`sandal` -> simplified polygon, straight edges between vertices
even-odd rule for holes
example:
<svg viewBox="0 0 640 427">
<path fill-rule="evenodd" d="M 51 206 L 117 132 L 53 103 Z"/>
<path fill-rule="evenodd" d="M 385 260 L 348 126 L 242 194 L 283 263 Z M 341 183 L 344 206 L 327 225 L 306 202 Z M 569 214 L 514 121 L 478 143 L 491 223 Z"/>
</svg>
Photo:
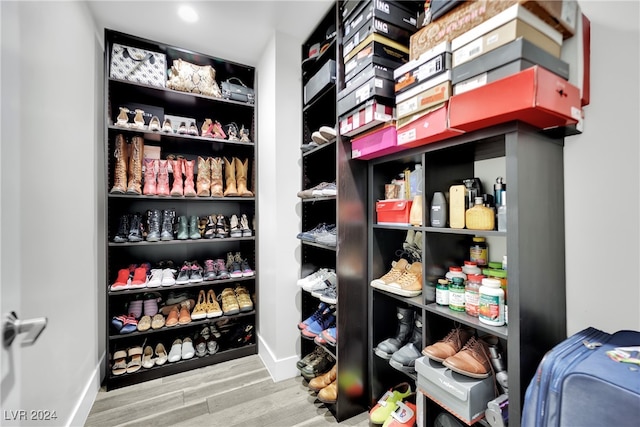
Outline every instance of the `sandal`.
<svg viewBox="0 0 640 427">
<path fill-rule="evenodd" d="M 117 376 L 126 373 L 127 364 L 126 363 L 126 357 L 127 353 L 123 350 L 119 351 L 116 351 L 113 356 L 114 362 L 112 369 L 112 375 Z"/>
<path fill-rule="evenodd" d="M 155 351 L 156 356 L 155 363 L 156 365 L 160 366 L 167 362 L 168 356 L 165 348 L 163 344 L 159 342 L 156 346 Z"/>
<path fill-rule="evenodd" d="M 149 130 L 152 131 L 160 131 L 160 122 L 158 117 L 157 116 L 153 116 L 150 121 L 149 124 Z"/>
<path fill-rule="evenodd" d="M 154 315 L 151 322 L 151 328 L 155 330 L 155 329 L 159 329 L 163 327 L 165 324 L 165 319 L 163 315 L 159 313 L 155 315 Z"/>
<path fill-rule="evenodd" d="M 198 297 L 197 303 L 191 315 L 191 320 L 199 320 L 203 319 L 207 317 L 207 311 L 208 305 L 206 302 L 205 290 L 200 290 Z"/>
<path fill-rule="evenodd" d="M 130 359 L 126 366 L 126 373 L 132 373 L 136 372 L 141 368 L 142 364 L 142 356 L 143 350 L 141 346 L 137 346 L 129 349 L 128 352 Z"/>
<path fill-rule="evenodd" d="M 178 308 L 174 307 L 168 315 L 165 324 L 167 327 L 171 327 L 176 325 L 178 324 L 179 316 Z"/>
</svg>

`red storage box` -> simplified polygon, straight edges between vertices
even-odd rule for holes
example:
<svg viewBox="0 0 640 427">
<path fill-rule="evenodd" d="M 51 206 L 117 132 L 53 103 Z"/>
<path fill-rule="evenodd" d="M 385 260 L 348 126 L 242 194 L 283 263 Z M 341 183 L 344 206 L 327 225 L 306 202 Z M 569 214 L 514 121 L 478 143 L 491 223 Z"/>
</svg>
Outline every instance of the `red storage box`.
<svg viewBox="0 0 640 427">
<path fill-rule="evenodd" d="M 398 146 L 405 148 L 409 148 L 423 145 L 459 135 L 465 132 L 459 130 L 450 128 L 448 114 L 448 101 L 433 109 L 414 120 L 402 125 L 397 131 Z"/>
<path fill-rule="evenodd" d="M 581 102 L 579 89 L 557 75 L 537 65 L 528 69 L 464 93 L 452 96 L 449 101 L 449 127 L 468 132 L 498 124 L 516 120 L 522 121 L 539 128 L 544 129 L 576 124 L 581 118 Z"/>
<path fill-rule="evenodd" d="M 397 136 L 395 122 L 391 122 L 388 124 L 352 139 L 352 148 L 351 150 L 353 159 L 360 159 L 367 160 L 379 157 L 402 150 L 405 147 L 399 147 L 397 143 Z"/>
<path fill-rule="evenodd" d="M 410 225 L 409 218 L 412 200 L 396 199 L 394 200 L 385 200 L 376 202 L 377 224 Z"/>
</svg>

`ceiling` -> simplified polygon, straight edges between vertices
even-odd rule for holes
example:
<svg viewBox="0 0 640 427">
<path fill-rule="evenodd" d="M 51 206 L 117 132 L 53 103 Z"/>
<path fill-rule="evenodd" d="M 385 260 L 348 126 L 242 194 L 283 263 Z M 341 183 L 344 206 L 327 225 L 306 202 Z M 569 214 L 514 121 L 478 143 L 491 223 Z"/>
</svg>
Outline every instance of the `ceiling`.
<svg viewBox="0 0 640 427">
<path fill-rule="evenodd" d="M 196 52 L 252 66 L 256 66 L 267 43 L 276 31 L 286 34 L 300 40 L 300 45 L 308 37 L 324 15 L 335 2 L 331 0 L 261 1 L 236 0 L 182 1 L 95 1 L 91 0 L 87 3 L 101 34 L 107 28 L 158 42 L 176 46 Z M 182 21 L 177 14 L 177 8 L 184 3 L 193 7 L 199 15 L 199 20 L 192 24 Z"/>
</svg>

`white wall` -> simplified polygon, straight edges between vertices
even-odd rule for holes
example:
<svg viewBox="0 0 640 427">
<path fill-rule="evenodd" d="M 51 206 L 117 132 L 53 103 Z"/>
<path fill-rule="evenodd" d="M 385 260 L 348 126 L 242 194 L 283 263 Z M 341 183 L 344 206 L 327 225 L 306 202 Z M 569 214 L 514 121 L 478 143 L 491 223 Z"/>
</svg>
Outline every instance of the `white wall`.
<svg viewBox="0 0 640 427">
<path fill-rule="evenodd" d="M 22 319 L 45 316 L 49 324 L 34 346 L 21 348 L 21 384 L 18 389 L 20 407 L 10 408 L 3 405 L 3 410 L 36 409 L 56 411 L 57 419 L 50 421 L 27 421 L 20 425 L 49 425 L 82 424 L 98 389 L 98 368 L 103 337 L 98 299 L 103 292 L 103 279 L 98 277 L 98 230 L 96 158 L 101 143 L 96 138 L 102 125 L 97 119 L 98 95 L 102 86 L 98 65 L 93 22 L 85 2 L 22 2 L 18 5 L 2 3 L 2 8 L 12 13 L 2 16 L 2 29 L 7 25 L 17 29 L 9 34 L 13 39 L 6 42 L 18 50 L 7 52 L 3 41 L 2 62 L 9 61 L 18 75 L 2 74 L 3 95 L 2 100 L 2 207 L 11 214 L 2 216 L 2 256 L 3 292 L 13 286 L 19 287 L 21 304 L 14 308 Z M 13 282 L 3 281 L 8 276 Z"/>
<path fill-rule="evenodd" d="M 567 138 L 565 142 L 565 197 L 567 300 L 567 326 L 569 335 L 590 326 L 610 332 L 625 329 L 640 330 L 640 283 L 637 272 L 640 259 L 639 243 L 640 239 L 640 175 L 639 148 L 640 88 L 639 83 L 640 7 L 637 1 L 580 1 L 583 11 L 591 22 L 591 102 L 585 109 L 586 120 L 583 134 Z"/>
<path fill-rule="evenodd" d="M 259 318 L 258 323 L 259 353 L 275 381 L 294 376 L 297 372 L 295 365 L 300 334 L 296 326 L 300 319 L 296 281 L 299 273 L 299 241 L 296 237 L 300 222 L 296 207 L 299 201 L 296 195 L 300 189 L 301 177 L 300 159 L 301 129 L 301 77 L 299 71 L 301 41 L 279 32 L 274 32 L 257 66 L 258 80 L 258 139 L 257 146 L 259 165 L 258 190 L 258 226 Z"/>
</svg>

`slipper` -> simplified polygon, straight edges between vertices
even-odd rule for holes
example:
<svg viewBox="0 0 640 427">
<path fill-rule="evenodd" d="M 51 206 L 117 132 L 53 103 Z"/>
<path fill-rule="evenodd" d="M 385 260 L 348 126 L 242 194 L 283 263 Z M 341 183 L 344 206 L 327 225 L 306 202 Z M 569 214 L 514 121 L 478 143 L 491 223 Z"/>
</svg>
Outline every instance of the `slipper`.
<svg viewBox="0 0 640 427">
<path fill-rule="evenodd" d="M 126 334 L 134 332 L 137 330 L 137 326 L 138 322 L 131 314 L 130 316 L 126 316 L 123 321 L 123 325 L 119 332 L 121 333 L 119 334 Z"/>
<path fill-rule="evenodd" d="M 185 338 L 183 342 L 182 347 L 181 356 L 183 360 L 192 359 L 195 354 L 195 350 L 191 338 Z"/>
<path fill-rule="evenodd" d="M 180 339 L 176 339 L 173 343 L 170 351 L 168 357 L 168 361 L 171 362 L 176 362 L 180 360 L 182 356 L 181 357 L 182 351 L 182 340 Z"/>
<path fill-rule="evenodd" d="M 126 373 L 132 373 L 136 372 L 141 368 L 142 364 L 142 356 L 143 350 L 141 346 L 137 346 L 129 349 L 128 352 L 130 359 L 126 366 Z"/>
<path fill-rule="evenodd" d="M 116 351 L 113 356 L 114 362 L 112 369 L 112 373 L 114 376 L 121 375 L 126 373 L 126 351 L 122 350 L 120 351 Z"/>
<path fill-rule="evenodd" d="M 335 138 L 336 138 L 336 132 L 335 128 L 327 126 L 322 126 L 319 128 L 319 132 L 322 136 L 323 137 L 329 141 Z"/>
<path fill-rule="evenodd" d="M 143 353 L 142 358 L 142 367 L 147 368 L 147 369 L 153 367 L 155 364 L 155 360 L 153 357 L 153 350 L 151 346 L 146 346 Z"/>
<path fill-rule="evenodd" d="M 184 325 L 190 323 L 192 321 L 188 307 L 183 306 L 180 311 L 179 316 L 179 322 L 177 322 L 181 325 Z"/>
<path fill-rule="evenodd" d="M 156 356 L 155 363 L 156 365 L 160 366 L 167 362 L 168 356 L 166 352 L 166 350 L 163 344 L 159 342 L 156 346 L 155 351 Z"/>
<path fill-rule="evenodd" d="M 155 329 L 159 329 L 163 327 L 165 324 L 165 319 L 163 315 L 158 313 L 159 314 L 154 315 L 151 322 L 151 328 L 155 330 Z"/>
<path fill-rule="evenodd" d="M 148 331 L 151 327 L 151 317 L 147 315 L 144 315 L 138 322 L 137 326 L 137 330 L 141 332 Z"/>
<path fill-rule="evenodd" d="M 313 132 L 311 137 L 313 141 L 320 145 L 324 144 L 329 142 L 329 140 L 322 135 L 319 131 L 314 131 L 316 132 Z"/>
<path fill-rule="evenodd" d="M 179 313 L 177 308 L 173 308 L 167 317 L 165 324 L 167 327 L 171 327 L 177 325 L 178 323 L 179 317 Z"/>
<path fill-rule="evenodd" d="M 173 304 L 168 304 L 163 307 L 159 310 L 159 312 L 166 316 L 175 308 L 179 311 L 182 305 L 187 305 L 190 307 L 194 307 L 195 303 L 195 299 L 186 299 L 181 302 Z"/>
</svg>

